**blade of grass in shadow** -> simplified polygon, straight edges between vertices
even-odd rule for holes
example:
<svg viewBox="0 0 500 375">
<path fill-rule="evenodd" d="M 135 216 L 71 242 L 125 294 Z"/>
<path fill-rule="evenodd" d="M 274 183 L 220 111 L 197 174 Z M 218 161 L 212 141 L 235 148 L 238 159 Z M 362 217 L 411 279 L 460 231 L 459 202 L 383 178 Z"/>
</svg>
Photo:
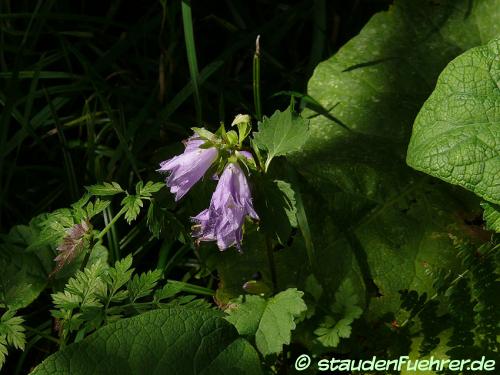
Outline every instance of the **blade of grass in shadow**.
<svg viewBox="0 0 500 375">
<path fill-rule="evenodd" d="M 313 27 L 312 34 L 312 40 L 307 71 L 310 76 L 318 63 L 322 60 L 323 54 L 326 38 L 325 34 L 327 25 L 326 24 L 326 18 L 327 16 L 325 0 L 314 0 L 313 16 L 312 23 Z"/>
<path fill-rule="evenodd" d="M 93 67 L 91 62 L 87 60 L 83 54 L 71 45 L 67 43 L 66 47 L 80 62 L 90 80 L 90 82 L 98 99 L 111 121 L 112 126 L 119 140 L 121 150 L 123 151 L 130 163 L 132 169 L 140 180 L 140 177 L 135 156 L 131 151 L 129 143 L 125 136 L 124 129 L 124 121 L 122 113 L 120 113 L 120 117 L 117 119 L 109 101 L 103 93 L 109 91 L 105 89 L 107 84 Z"/>
<path fill-rule="evenodd" d="M 334 122 L 342 127 L 347 130 L 350 130 L 347 125 L 334 116 L 329 113 L 338 103 L 329 109 L 324 108 L 321 104 L 312 97 L 306 94 L 294 91 L 281 91 L 274 94 L 270 97 L 281 96 L 288 96 L 296 98 L 301 100 L 301 107 L 305 107 L 310 109 L 318 114 L 323 116 Z"/>
<path fill-rule="evenodd" d="M 260 95 L 260 35 L 257 35 L 256 41 L 255 52 L 253 58 L 253 92 L 255 111 L 256 117 L 259 122 L 262 118 L 261 102 Z"/>
<path fill-rule="evenodd" d="M 197 61 L 192 19 L 191 6 L 191 0 L 182 0 L 182 13 L 185 42 L 190 73 L 194 94 L 194 98 L 197 122 L 201 125 L 202 117 L 202 107 L 199 89 L 200 82 L 199 81 L 199 73 Z"/>
<path fill-rule="evenodd" d="M 54 107 L 50 98 L 47 93 L 46 98 L 50 111 L 55 123 L 59 140 L 61 146 L 64 162 L 65 170 L 67 175 L 68 183 L 69 190 L 71 199 L 75 202 L 80 197 L 74 166 L 70 153 L 68 149 L 68 145 L 64 134 L 63 127 L 57 114 L 55 107 Z"/>
<path fill-rule="evenodd" d="M 189 84 L 179 91 L 176 95 L 167 105 L 161 112 L 160 115 L 163 119 L 168 119 L 193 92 L 193 85 Z M 199 82 L 202 83 L 206 80 L 221 67 L 224 65 L 224 60 L 217 59 L 205 67 L 201 72 L 199 78 Z"/>
<path fill-rule="evenodd" d="M 286 22 L 293 14 L 301 14 L 308 9 L 309 5 L 308 0 L 306 0 L 289 9 L 278 14 L 266 23 L 254 29 L 253 31 L 238 39 L 229 47 L 224 50 L 219 56 L 206 66 L 200 73 L 199 80 L 200 84 L 204 83 L 209 78 L 221 67 L 223 66 L 225 61 L 229 58 L 236 52 L 242 48 L 248 47 L 255 42 L 255 35 L 267 33 L 271 32 L 278 24 L 283 25 L 282 29 L 286 32 L 286 30 L 293 25 Z M 193 92 L 193 88 L 190 82 L 188 85 L 184 86 L 159 114 L 160 118 L 167 120 L 184 102 Z"/>
<path fill-rule="evenodd" d="M 295 194 L 297 223 L 304 239 L 305 244 L 309 262 L 312 265 L 314 261 L 314 247 L 307 217 L 302 199 L 297 172 L 296 172 L 294 168 L 290 166 L 287 167 L 288 176 L 292 185 Z"/>
<path fill-rule="evenodd" d="M 112 225 L 110 230 L 106 233 L 108 244 L 108 248 L 110 252 L 109 254 L 110 256 L 109 263 L 112 264 L 120 259 L 120 254 L 118 237 L 115 225 Z M 114 215 L 110 206 L 108 206 L 103 212 L 104 223 L 106 227 L 111 221 Z"/>
</svg>

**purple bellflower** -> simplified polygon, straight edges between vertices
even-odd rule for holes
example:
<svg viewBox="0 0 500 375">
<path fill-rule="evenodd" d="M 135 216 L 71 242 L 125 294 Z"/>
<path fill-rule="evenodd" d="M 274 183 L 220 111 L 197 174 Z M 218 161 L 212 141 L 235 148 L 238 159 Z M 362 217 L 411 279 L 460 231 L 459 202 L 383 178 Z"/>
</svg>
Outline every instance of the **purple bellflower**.
<svg viewBox="0 0 500 375">
<path fill-rule="evenodd" d="M 194 136 L 188 139 L 185 143 L 185 149 L 183 153 L 168 160 L 162 162 L 158 171 L 171 174 L 166 178 L 166 184 L 170 189 L 171 193 L 175 194 L 175 201 L 180 200 L 191 188 L 194 184 L 200 180 L 218 156 L 218 152 L 215 147 L 207 148 L 199 148 L 206 142 L 199 138 Z"/>
<path fill-rule="evenodd" d="M 250 189 L 245 175 L 237 163 L 230 162 L 225 168 L 219 180 L 215 191 L 211 199 L 210 206 L 192 219 L 195 224 L 193 227 L 193 237 L 198 238 L 198 241 L 216 241 L 220 250 L 224 250 L 232 246 L 236 246 L 241 251 L 242 229 L 246 215 L 257 221 L 259 218 L 253 207 Z"/>
</svg>

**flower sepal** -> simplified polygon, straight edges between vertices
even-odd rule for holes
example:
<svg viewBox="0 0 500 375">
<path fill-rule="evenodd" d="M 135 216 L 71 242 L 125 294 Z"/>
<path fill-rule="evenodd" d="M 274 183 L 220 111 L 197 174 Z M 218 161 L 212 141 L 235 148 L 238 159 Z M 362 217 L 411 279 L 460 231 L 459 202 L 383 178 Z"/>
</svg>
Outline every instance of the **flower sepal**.
<svg viewBox="0 0 500 375">
<path fill-rule="evenodd" d="M 205 140 L 215 142 L 217 137 L 216 136 L 215 134 L 209 131 L 204 128 L 192 127 L 191 130 L 195 133 L 203 140 Z"/>
<path fill-rule="evenodd" d="M 239 145 L 239 137 L 238 135 L 235 131 L 231 130 L 227 132 L 226 131 L 226 136 L 225 141 L 226 141 L 229 148 L 233 148 Z"/>
<path fill-rule="evenodd" d="M 235 126 L 236 125 L 238 129 L 239 142 L 239 146 L 241 147 L 243 143 L 243 141 L 247 138 L 251 131 L 251 124 L 250 126 L 251 119 L 249 115 L 246 115 L 238 114 L 233 121 L 231 125 L 231 126 Z"/>
<path fill-rule="evenodd" d="M 238 161 L 244 165 L 249 169 L 256 171 L 257 170 L 257 166 L 254 159 L 252 154 L 248 151 L 242 150 L 238 151 L 237 149 L 234 153 L 234 157 L 235 156 L 237 161 Z"/>
</svg>

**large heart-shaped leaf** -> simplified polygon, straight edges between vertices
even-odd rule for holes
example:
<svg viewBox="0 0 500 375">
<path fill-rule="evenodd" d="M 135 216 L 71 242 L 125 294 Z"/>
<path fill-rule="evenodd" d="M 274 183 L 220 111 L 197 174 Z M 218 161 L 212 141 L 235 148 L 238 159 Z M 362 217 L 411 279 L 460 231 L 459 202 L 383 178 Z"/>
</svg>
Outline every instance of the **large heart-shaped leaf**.
<svg viewBox="0 0 500 375">
<path fill-rule="evenodd" d="M 484 46 L 473 48 L 451 62 L 441 74 L 435 89 L 419 113 L 416 119 L 410 144 L 408 150 L 407 161 L 410 166 L 448 182 L 462 186 L 472 191 L 485 199 L 495 203 L 500 203 L 500 37 Z"/>
<path fill-rule="evenodd" d="M 336 259 L 340 259 L 342 251 L 352 257 L 360 268 L 371 299 L 367 317 L 373 319 L 395 311 L 399 305 L 398 290 L 409 287 L 428 292 L 432 281 L 424 269 L 434 266 L 454 268 L 454 248 L 448 234 L 464 235 L 463 206 L 471 198 L 414 171 L 406 165 L 406 151 L 414 120 L 421 106 L 431 93 L 441 71 L 454 58 L 470 48 L 486 43 L 500 32 L 500 1 L 418 1 L 400 0 L 387 11 L 375 15 L 357 36 L 350 41 L 328 60 L 318 65 L 308 85 L 308 93 L 349 129 L 345 129 L 326 117 L 307 111 L 302 115 L 311 117 L 309 138 L 300 153 L 292 159 L 306 181 L 314 203 L 309 203 L 308 211 L 316 248 L 321 248 L 325 254 L 338 254 Z M 330 237 L 325 234 L 328 217 L 333 221 Z M 325 270 L 336 266 L 323 262 Z M 449 199 L 451 193 L 460 199 Z M 320 194 L 325 203 L 318 203 Z"/>
<path fill-rule="evenodd" d="M 32 371 L 31 375 L 69 375 L 104 374 L 108 375 L 165 374 L 261 374 L 258 353 L 247 341 L 239 337 L 235 328 L 221 317 L 220 312 L 207 309 L 203 310 L 186 307 L 172 307 L 166 309 L 151 311 L 129 319 L 124 319 L 100 329 L 79 343 L 73 344 L 49 357 Z"/>
</svg>

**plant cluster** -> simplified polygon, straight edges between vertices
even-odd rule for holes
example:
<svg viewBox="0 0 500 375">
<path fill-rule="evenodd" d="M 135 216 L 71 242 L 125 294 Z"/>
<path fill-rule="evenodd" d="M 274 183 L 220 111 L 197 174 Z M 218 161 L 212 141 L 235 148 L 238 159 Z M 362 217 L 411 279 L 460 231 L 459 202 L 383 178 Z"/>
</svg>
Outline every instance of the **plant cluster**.
<svg viewBox="0 0 500 375">
<path fill-rule="evenodd" d="M 256 44 L 253 57 L 230 52 L 199 69 L 201 39 L 193 22 L 196 5 L 184 0 L 171 4 L 162 0 L 126 33 L 119 36 L 114 46 L 104 51 L 106 37 L 125 27 L 99 17 L 81 17 L 82 31 L 69 31 L 54 23 L 61 47 L 33 57 L 40 48 L 36 37 L 52 30 L 44 21 L 55 19 L 68 26 L 69 14 L 56 12 L 55 2 L 40 2 L 31 14 L 21 40 L 16 29 L 27 14 L 8 11 L 1 19 L 0 36 L 9 46 L 0 52 L 6 87 L 0 87 L 1 125 L 18 124 L 0 128 L 1 225 L 9 224 L 0 236 L 0 368 L 10 374 L 134 374 L 163 372 L 182 373 L 281 374 L 292 370 L 299 355 L 307 353 L 313 361 L 304 373 L 315 374 L 319 359 L 393 359 L 406 355 L 413 359 L 498 359 L 500 274 L 500 64 L 500 0 L 395 1 L 388 10 L 375 14 L 358 34 L 324 62 L 314 46 L 327 43 L 321 33 L 313 33 L 307 94 L 293 87 L 266 89 L 270 101 L 262 95 L 261 62 L 285 72 L 265 41 L 277 48 L 287 38 L 273 28 L 277 20 L 251 28 L 251 21 L 241 17 L 244 2 L 228 2 L 230 16 L 209 17 L 232 32 L 238 31 L 244 45 Z M 273 5 L 279 22 L 301 26 L 305 16 L 326 31 L 326 1 L 315 1 L 311 16 L 308 2 Z M 245 66 L 252 86 L 235 90 L 218 69 Z M 180 71 L 191 79 L 175 93 L 167 91 L 179 84 L 174 69 L 179 31 L 181 25 L 185 57 Z M 55 159 L 62 168 L 22 167 L 29 148 Z M 152 73 L 143 59 L 160 43 L 160 65 Z M 74 115 L 81 93 L 86 98 L 82 115 Z M 15 190 L 30 201 L 14 204 Z M 232 67 L 229 55 L 242 63 Z M 20 181 L 23 172 L 31 181 Z"/>
</svg>

